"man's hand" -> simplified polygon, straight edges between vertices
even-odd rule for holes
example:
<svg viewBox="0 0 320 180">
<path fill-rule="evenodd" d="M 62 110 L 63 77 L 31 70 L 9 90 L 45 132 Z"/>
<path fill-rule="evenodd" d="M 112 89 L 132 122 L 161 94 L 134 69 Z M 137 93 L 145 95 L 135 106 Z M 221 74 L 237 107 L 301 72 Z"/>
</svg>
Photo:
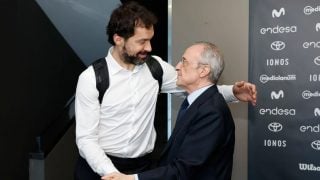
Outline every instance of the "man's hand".
<svg viewBox="0 0 320 180">
<path fill-rule="evenodd" d="M 126 175 L 121 173 L 117 173 L 113 172 L 115 173 L 111 173 L 100 178 L 103 180 L 132 180 L 136 179 L 134 177 L 134 175 Z"/>
<path fill-rule="evenodd" d="M 240 101 L 247 102 L 251 102 L 251 103 L 254 107 L 256 104 L 256 100 L 257 94 L 256 87 L 255 85 L 248 82 L 242 81 L 238 82 L 236 82 L 233 87 L 233 92 L 236 98 Z"/>
</svg>

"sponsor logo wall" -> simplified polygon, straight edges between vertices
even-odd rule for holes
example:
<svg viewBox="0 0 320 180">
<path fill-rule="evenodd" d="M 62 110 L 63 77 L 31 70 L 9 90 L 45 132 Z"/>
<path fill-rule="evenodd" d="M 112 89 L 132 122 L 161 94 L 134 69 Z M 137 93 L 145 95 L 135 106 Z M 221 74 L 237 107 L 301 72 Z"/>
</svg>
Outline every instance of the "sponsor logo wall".
<svg viewBox="0 0 320 180">
<path fill-rule="evenodd" d="M 256 107 L 249 106 L 249 143 L 248 180 L 262 179 L 267 180 L 300 180 L 304 179 L 315 180 L 320 180 L 320 0 L 250 0 L 250 41 L 249 80 L 257 85 L 258 93 L 258 103 Z"/>
</svg>

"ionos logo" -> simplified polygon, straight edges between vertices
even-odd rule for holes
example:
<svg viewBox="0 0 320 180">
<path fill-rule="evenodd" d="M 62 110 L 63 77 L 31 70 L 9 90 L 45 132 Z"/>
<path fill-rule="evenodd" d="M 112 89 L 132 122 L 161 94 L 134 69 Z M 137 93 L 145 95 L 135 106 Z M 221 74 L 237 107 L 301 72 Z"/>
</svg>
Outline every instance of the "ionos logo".
<svg viewBox="0 0 320 180">
<path fill-rule="evenodd" d="M 320 166 L 316 166 L 313 164 L 311 164 L 299 163 L 299 170 L 304 171 L 320 171 Z"/>
<path fill-rule="evenodd" d="M 314 116 L 318 117 L 319 115 L 320 117 L 320 109 L 319 108 L 315 108 L 314 111 Z"/>
<path fill-rule="evenodd" d="M 272 10 L 272 16 L 273 18 L 277 18 L 281 16 L 281 15 L 285 15 L 285 9 L 284 8 L 280 8 L 280 10 L 279 11 L 275 9 Z"/>
<path fill-rule="evenodd" d="M 319 133 L 320 131 L 320 124 L 319 124 L 315 126 L 308 125 L 310 126 L 300 126 L 300 130 L 301 132 L 305 132 L 309 131 L 313 133 L 316 132 L 314 133 Z"/>
<path fill-rule="evenodd" d="M 272 109 L 267 108 L 263 109 L 265 108 L 261 108 L 259 111 L 259 114 L 262 115 L 272 115 L 276 116 L 278 115 L 282 116 L 283 115 L 288 116 L 292 116 L 296 115 L 296 110 L 294 109 L 282 109 L 277 107 Z"/>
<path fill-rule="evenodd" d="M 316 140 L 311 143 L 311 147 L 316 150 L 320 150 L 320 140 Z"/>
<path fill-rule="evenodd" d="M 304 42 L 302 46 L 304 46 L 302 47 L 306 49 L 311 48 L 320 48 L 320 41 L 316 42 Z"/>
<path fill-rule="evenodd" d="M 282 90 L 281 89 L 278 93 L 274 91 L 271 92 L 271 99 L 277 99 L 284 98 L 284 91 Z"/>
<path fill-rule="evenodd" d="M 306 90 L 302 92 L 302 97 L 305 99 L 310 99 L 312 97 L 320 97 L 320 95 L 319 91 L 317 91 L 313 93 L 308 90 Z"/>
<path fill-rule="evenodd" d="M 274 27 L 261 28 L 260 31 L 261 34 L 265 34 L 269 33 L 272 34 L 276 34 L 281 33 L 279 34 L 286 33 L 293 33 L 297 32 L 297 26 L 287 26 L 285 27 L 277 25 L 278 26 Z"/>
<path fill-rule="evenodd" d="M 317 23 L 316 26 L 316 32 L 320 31 L 320 23 Z"/>
<path fill-rule="evenodd" d="M 272 50 L 279 51 L 284 49 L 286 45 L 285 44 L 284 42 L 280 41 L 276 41 L 272 42 L 270 46 Z"/>
<path fill-rule="evenodd" d="M 316 82 L 320 81 L 320 74 L 310 74 L 309 77 L 309 81 L 312 82 Z"/>
<path fill-rule="evenodd" d="M 265 139 L 264 142 L 264 146 L 267 147 L 283 147 L 283 148 L 287 146 L 286 144 L 286 140 L 275 140 Z"/>
<path fill-rule="evenodd" d="M 280 132 L 281 131 L 283 127 L 282 124 L 275 122 L 273 122 L 268 125 L 268 129 L 273 132 Z"/>
<path fill-rule="evenodd" d="M 289 65 L 289 59 L 287 58 L 277 58 L 275 59 L 267 59 L 267 66 L 285 66 Z"/>
<path fill-rule="evenodd" d="M 320 6 L 318 6 L 314 8 L 310 6 L 306 6 L 305 8 L 304 6 L 304 14 L 306 15 L 310 15 L 315 12 L 319 12 L 320 10 Z"/>
<path fill-rule="evenodd" d="M 260 82 L 265 83 L 267 83 L 269 81 L 289 81 L 296 80 L 296 75 L 289 75 L 285 76 L 275 75 L 270 76 L 270 77 L 264 74 L 262 75 L 260 75 Z"/>
<path fill-rule="evenodd" d="M 319 56 L 314 59 L 314 63 L 317 65 L 320 65 L 320 56 Z"/>
</svg>

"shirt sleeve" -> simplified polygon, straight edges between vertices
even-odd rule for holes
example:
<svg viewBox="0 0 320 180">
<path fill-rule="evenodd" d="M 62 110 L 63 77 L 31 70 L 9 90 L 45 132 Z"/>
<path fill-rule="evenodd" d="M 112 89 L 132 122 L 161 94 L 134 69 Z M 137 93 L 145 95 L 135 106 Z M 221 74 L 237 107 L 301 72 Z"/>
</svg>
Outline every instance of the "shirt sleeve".
<svg viewBox="0 0 320 180">
<path fill-rule="evenodd" d="M 164 61 L 159 57 L 157 56 L 153 56 L 160 64 L 163 70 L 162 84 L 161 89 L 161 93 L 164 93 L 183 94 L 185 91 L 177 86 L 176 84 L 177 80 L 177 73 L 174 67 L 170 64 Z"/>
<path fill-rule="evenodd" d="M 221 93 L 227 103 L 232 102 L 238 102 L 238 99 L 234 96 L 233 91 L 233 85 L 218 85 L 217 87 L 220 93 L 220 95 Z"/>
<path fill-rule="evenodd" d="M 80 155 L 84 158 L 93 170 L 97 173 L 102 176 L 112 172 L 118 172 L 111 161 L 107 156 L 99 144 L 98 131 L 100 111 L 100 104 L 98 98 L 99 93 L 96 87 L 95 75 L 92 66 L 91 66 L 79 76 L 76 92 L 75 101 L 76 128 L 76 143 L 79 150 Z"/>
<path fill-rule="evenodd" d="M 177 73 L 174 67 L 170 64 L 164 61 L 159 57 L 157 56 L 153 56 L 160 64 L 163 70 L 163 80 L 161 89 L 161 93 L 172 93 L 182 98 L 185 98 L 186 94 L 184 90 L 176 85 L 177 79 Z M 226 101 L 227 102 L 236 102 L 238 101 L 236 97 L 234 96 L 232 88 L 233 88 L 233 85 L 218 85 L 218 89 L 221 94 L 222 94 Z"/>
</svg>

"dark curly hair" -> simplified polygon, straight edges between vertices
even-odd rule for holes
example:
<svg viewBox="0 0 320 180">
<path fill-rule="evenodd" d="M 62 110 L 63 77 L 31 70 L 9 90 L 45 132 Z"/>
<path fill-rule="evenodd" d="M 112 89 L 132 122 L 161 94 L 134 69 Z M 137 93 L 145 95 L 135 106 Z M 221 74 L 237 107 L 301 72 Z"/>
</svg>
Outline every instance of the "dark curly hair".
<svg viewBox="0 0 320 180">
<path fill-rule="evenodd" d="M 117 34 L 125 39 L 127 39 L 134 35 L 134 28 L 137 27 L 142 27 L 149 28 L 156 24 L 157 23 L 157 19 L 155 15 L 144 7 L 133 1 L 128 2 L 121 5 L 112 12 L 109 22 L 106 29 L 108 38 L 108 42 L 113 45 L 115 45 L 113 39 L 113 34 Z"/>
</svg>

